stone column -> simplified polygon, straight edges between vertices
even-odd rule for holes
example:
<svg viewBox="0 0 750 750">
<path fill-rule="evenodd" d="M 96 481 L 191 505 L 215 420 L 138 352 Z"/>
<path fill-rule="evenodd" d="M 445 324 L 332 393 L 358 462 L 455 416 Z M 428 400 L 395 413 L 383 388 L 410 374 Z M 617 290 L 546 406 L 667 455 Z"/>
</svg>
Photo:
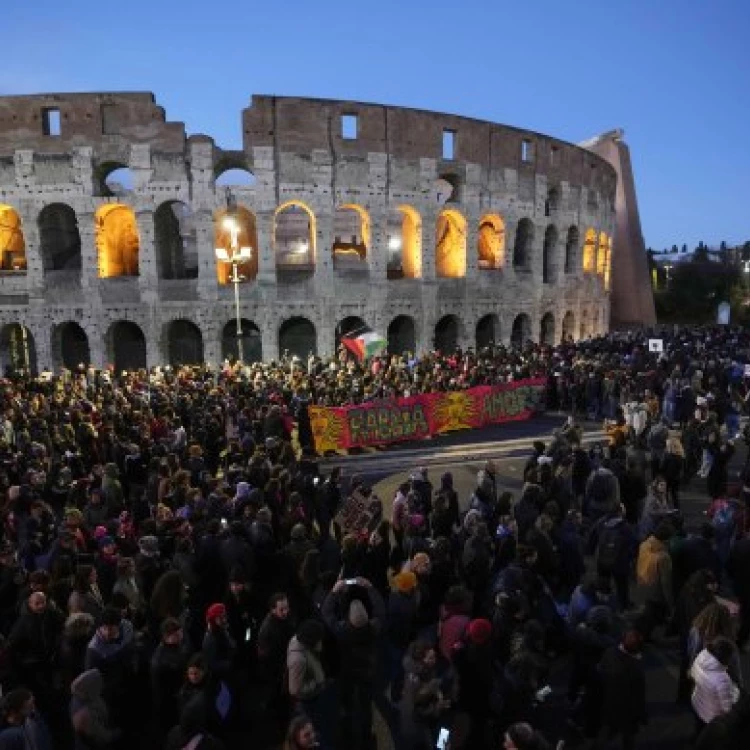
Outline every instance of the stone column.
<svg viewBox="0 0 750 750">
<path fill-rule="evenodd" d="M 43 262 L 41 251 L 40 234 L 37 219 L 39 210 L 27 204 L 18 211 L 21 219 L 21 226 L 25 247 L 26 267 L 26 287 L 31 298 L 43 298 L 45 293 L 45 284 Z"/>
<path fill-rule="evenodd" d="M 51 347 L 51 326 L 43 321 L 33 321 L 27 320 L 21 322 L 31 334 L 33 341 L 36 357 L 38 370 L 52 370 L 53 366 Z"/>
<path fill-rule="evenodd" d="M 275 319 L 268 319 L 263 321 L 261 328 L 262 344 L 263 360 L 266 362 L 279 359 L 278 324 Z"/>
<path fill-rule="evenodd" d="M 388 217 L 387 213 L 379 213 L 371 215 L 371 231 L 370 242 L 370 246 L 368 249 L 368 259 L 369 278 L 371 283 L 385 283 L 387 279 L 388 235 Z"/>
<path fill-rule="evenodd" d="M 113 362 L 108 360 L 104 338 L 99 326 L 95 325 L 87 326 L 85 330 L 88 340 L 90 361 L 93 366 L 98 369 L 102 369 Z"/>
<path fill-rule="evenodd" d="M 156 366 L 163 366 L 169 363 L 168 358 L 167 341 L 166 336 L 162 336 L 162 329 L 161 324 L 155 322 L 144 333 L 146 341 L 146 359 L 148 368 L 152 368 Z M 165 349 L 161 350 L 163 344 Z"/>
<path fill-rule="evenodd" d="M 84 299 L 91 303 L 101 303 L 99 283 L 99 262 L 96 238 L 96 216 L 92 213 L 78 215 L 78 226 L 81 243 L 81 287 Z"/>
<path fill-rule="evenodd" d="M 218 297 L 218 284 L 214 243 L 214 224 L 213 215 L 210 210 L 205 209 L 196 211 L 194 215 L 196 243 L 198 258 L 198 293 L 199 299 L 209 301 L 216 301 Z"/>
<path fill-rule="evenodd" d="M 158 283 L 158 269 L 156 256 L 154 211 L 150 209 L 141 209 L 136 212 L 136 220 L 139 236 L 139 277 L 138 281 L 142 301 L 147 304 L 154 304 L 158 299 L 159 294 Z"/>
<path fill-rule="evenodd" d="M 214 323 L 200 327 L 203 339 L 203 345 L 204 361 L 215 367 L 221 364 L 222 360 L 221 343 L 221 331 L 219 326 Z"/>
<path fill-rule="evenodd" d="M 332 252 L 333 236 L 333 214 L 316 214 L 315 259 L 315 272 L 314 277 L 318 297 L 333 293 L 333 256 Z"/>
<path fill-rule="evenodd" d="M 257 281 L 264 286 L 276 286 L 276 270 L 273 237 L 274 225 L 274 211 L 263 211 L 256 214 L 257 248 L 253 249 L 258 255 L 258 272 Z"/>
<path fill-rule="evenodd" d="M 424 281 L 430 282 L 436 280 L 436 274 L 435 253 L 437 221 L 438 214 L 435 212 L 429 212 L 422 216 L 421 234 L 422 268 L 422 277 Z"/>
<path fill-rule="evenodd" d="M 466 217 L 467 224 L 466 229 L 466 278 L 472 281 L 476 281 L 479 271 L 478 243 L 479 235 L 479 228 L 480 218 L 477 216 L 471 215 Z"/>
</svg>

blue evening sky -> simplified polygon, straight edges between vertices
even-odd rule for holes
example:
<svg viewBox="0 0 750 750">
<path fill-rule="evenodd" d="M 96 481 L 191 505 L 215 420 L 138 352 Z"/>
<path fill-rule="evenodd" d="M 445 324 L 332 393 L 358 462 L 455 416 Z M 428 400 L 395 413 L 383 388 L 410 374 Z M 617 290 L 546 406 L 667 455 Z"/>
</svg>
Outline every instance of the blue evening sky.
<svg viewBox="0 0 750 750">
<path fill-rule="evenodd" d="M 4 0 L 0 94 L 65 91 L 152 90 L 171 120 L 184 120 L 190 133 L 207 132 L 224 148 L 241 146 L 240 112 L 253 93 L 329 97 L 409 106 L 466 115 L 529 128 L 576 142 L 615 127 L 623 127 L 632 152 L 646 244 L 658 249 L 677 243 L 740 243 L 750 238 L 750 0 L 442 0 L 312 1 L 133 0 L 111 4 L 98 1 Z"/>
</svg>

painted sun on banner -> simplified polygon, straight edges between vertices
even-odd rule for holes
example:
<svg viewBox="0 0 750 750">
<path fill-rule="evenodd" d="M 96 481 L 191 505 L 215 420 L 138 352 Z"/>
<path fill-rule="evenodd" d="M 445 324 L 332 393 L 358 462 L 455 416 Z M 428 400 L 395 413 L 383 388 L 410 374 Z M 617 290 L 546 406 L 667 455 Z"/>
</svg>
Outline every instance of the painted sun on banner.
<svg viewBox="0 0 750 750">
<path fill-rule="evenodd" d="M 434 431 L 441 433 L 466 429 L 470 429 L 475 426 L 478 415 L 477 398 L 468 391 L 445 393 L 435 402 L 432 413 L 432 417 L 434 421 Z"/>
</svg>

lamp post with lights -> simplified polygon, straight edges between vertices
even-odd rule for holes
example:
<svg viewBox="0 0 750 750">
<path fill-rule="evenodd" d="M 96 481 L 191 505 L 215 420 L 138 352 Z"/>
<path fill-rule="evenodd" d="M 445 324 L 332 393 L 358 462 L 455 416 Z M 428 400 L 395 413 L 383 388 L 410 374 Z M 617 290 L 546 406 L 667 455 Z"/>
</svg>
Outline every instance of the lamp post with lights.
<svg viewBox="0 0 750 750">
<path fill-rule="evenodd" d="M 230 239 L 229 251 L 224 248 L 215 248 L 215 253 L 217 260 L 231 265 L 231 274 L 229 281 L 234 285 L 234 290 L 236 321 L 236 330 L 238 359 L 241 364 L 244 360 L 243 343 L 243 336 L 240 307 L 239 286 L 243 278 L 239 273 L 239 266 L 246 263 L 252 258 L 253 248 L 247 247 L 240 247 L 239 239 L 240 227 L 236 218 L 231 215 L 223 219 L 222 226 L 228 232 Z"/>
</svg>

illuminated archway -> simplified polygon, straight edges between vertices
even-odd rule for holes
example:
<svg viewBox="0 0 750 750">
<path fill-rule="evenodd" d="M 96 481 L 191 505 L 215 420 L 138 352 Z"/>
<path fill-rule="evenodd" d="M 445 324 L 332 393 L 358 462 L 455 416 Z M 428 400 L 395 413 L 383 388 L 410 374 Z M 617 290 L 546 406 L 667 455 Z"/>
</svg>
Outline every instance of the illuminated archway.
<svg viewBox="0 0 750 750">
<path fill-rule="evenodd" d="M 145 336 L 141 328 L 135 323 L 123 320 L 115 322 L 110 326 L 105 337 L 108 359 L 114 366 L 116 372 L 140 370 L 147 368 L 147 349 Z"/>
<path fill-rule="evenodd" d="M 387 233 L 387 275 L 388 279 L 413 278 L 419 278 L 421 274 L 421 218 L 418 212 L 410 206 L 400 206 L 391 211 L 388 218 Z"/>
<path fill-rule="evenodd" d="M 477 322 L 476 329 L 476 343 L 477 351 L 493 345 L 501 340 L 500 322 L 498 316 L 494 314 L 489 314 L 484 316 Z"/>
<path fill-rule="evenodd" d="M 231 220 L 235 221 L 239 230 L 237 240 L 237 248 L 248 247 L 252 250 L 250 260 L 238 266 L 238 273 L 245 280 L 252 280 L 257 277 L 259 250 L 255 215 L 245 208 L 241 206 L 231 209 L 224 209 L 216 211 L 214 217 L 214 247 L 224 249 L 230 257 L 232 252 L 231 242 L 232 224 Z M 217 279 L 220 284 L 229 284 L 232 273 L 231 263 L 216 260 Z"/>
<path fill-rule="evenodd" d="M 90 362 L 90 348 L 87 334 L 80 325 L 74 322 L 65 322 L 54 327 L 52 335 L 53 361 L 72 371 L 77 369 L 81 365 L 88 366 Z"/>
<path fill-rule="evenodd" d="M 571 226 L 568 230 L 566 241 L 564 266 L 566 274 L 571 274 L 575 272 L 579 241 L 580 241 L 580 235 L 577 227 Z"/>
<path fill-rule="evenodd" d="M 137 276 L 139 272 L 139 237 L 135 215 L 131 207 L 118 203 L 111 203 L 100 206 L 97 210 L 95 216 L 96 242 L 100 278 L 128 276 Z"/>
<path fill-rule="evenodd" d="M 554 225 L 549 225 L 545 232 L 543 251 L 543 260 L 542 277 L 543 283 L 551 284 L 555 281 L 557 274 L 557 263 L 556 255 L 558 239 L 558 231 Z"/>
<path fill-rule="evenodd" d="M 0 271 L 25 271 L 27 267 L 26 249 L 21 218 L 17 211 L 9 205 L 0 204 Z"/>
<path fill-rule="evenodd" d="M 274 217 L 274 232 L 273 237 L 275 258 L 277 271 L 292 270 L 313 270 L 316 262 L 316 223 L 314 214 L 308 206 L 299 201 L 288 201 L 277 208 Z"/>
<path fill-rule="evenodd" d="M 599 240 L 597 252 L 597 274 L 604 276 L 606 268 L 608 249 L 608 237 L 603 231 L 599 235 Z"/>
<path fill-rule="evenodd" d="M 434 340 L 434 348 L 443 354 L 449 355 L 454 353 L 457 349 L 459 345 L 460 327 L 460 320 L 454 315 L 446 315 L 439 320 L 435 327 Z"/>
<path fill-rule="evenodd" d="M 528 315 L 524 313 L 520 313 L 513 321 L 511 333 L 511 345 L 517 348 L 521 348 L 531 337 L 531 321 Z"/>
<path fill-rule="evenodd" d="M 542 318 L 540 322 L 540 337 L 539 339 L 540 343 L 551 346 L 555 345 L 555 319 L 553 313 L 547 312 Z"/>
<path fill-rule="evenodd" d="M 498 214 L 489 214 L 482 217 L 479 225 L 478 246 L 478 260 L 479 268 L 487 270 L 502 269 L 505 264 L 505 225 L 503 220 Z"/>
<path fill-rule="evenodd" d="M 334 268 L 344 269 L 361 267 L 366 262 L 371 240 L 371 229 L 369 216 L 366 210 L 360 206 L 352 204 L 347 204 L 339 207 L 334 214 L 333 223 L 333 230 L 334 236 L 332 250 Z"/>
<path fill-rule="evenodd" d="M 195 250 L 190 208 L 184 203 L 177 201 L 170 201 L 160 205 L 154 213 L 154 237 L 158 277 L 165 279 L 178 279 L 197 278 L 198 270 L 198 258 Z"/>
<path fill-rule="evenodd" d="M 19 323 L 13 323 L 4 326 L 0 332 L 0 361 L 3 375 L 8 368 L 13 372 L 26 371 L 36 375 L 38 370 L 37 363 L 36 347 L 33 335 L 28 328 Z"/>
<path fill-rule="evenodd" d="M 414 318 L 404 315 L 399 315 L 391 321 L 387 329 L 388 352 L 391 354 L 401 355 L 408 352 L 413 354 L 416 350 L 416 332 Z"/>
<path fill-rule="evenodd" d="M 596 252 L 597 240 L 596 231 L 592 228 L 588 228 L 585 235 L 583 254 L 583 271 L 586 273 L 594 273 L 596 269 Z"/>
<path fill-rule="evenodd" d="M 81 241 L 76 214 L 72 207 L 66 204 L 57 203 L 46 205 L 40 212 L 37 219 L 40 241 L 40 250 L 44 271 L 73 270 L 80 270 L 82 266 Z"/>
<path fill-rule="evenodd" d="M 169 323 L 167 331 L 168 355 L 170 365 L 175 366 L 204 364 L 203 336 L 200 329 L 193 323 L 184 319 L 177 319 Z"/>
<path fill-rule="evenodd" d="M 467 228 L 465 218 L 457 211 L 451 209 L 442 211 L 437 220 L 436 239 L 436 276 L 444 278 L 461 278 L 465 276 L 466 268 Z"/>
<path fill-rule="evenodd" d="M 262 362 L 262 338 L 260 330 L 254 322 L 243 318 L 241 322 L 243 357 L 244 363 Z M 236 320 L 233 319 L 225 324 L 222 333 L 222 360 L 229 359 L 234 362 L 238 359 L 239 354 L 238 349 Z"/>
<path fill-rule="evenodd" d="M 570 341 L 574 339 L 575 335 L 575 317 L 573 311 L 568 311 L 563 318 L 562 329 L 562 336 L 564 341 Z"/>
<path fill-rule="evenodd" d="M 283 322 L 279 329 L 279 351 L 282 355 L 286 354 L 298 357 L 306 363 L 309 356 L 317 353 L 317 336 L 314 324 L 305 317 L 293 317 Z"/>
<path fill-rule="evenodd" d="M 518 223 L 516 230 L 513 257 L 513 266 L 517 269 L 529 269 L 531 265 L 531 256 L 533 248 L 534 236 L 534 224 L 529 218 L 523 218 Z"/>
</svg>

